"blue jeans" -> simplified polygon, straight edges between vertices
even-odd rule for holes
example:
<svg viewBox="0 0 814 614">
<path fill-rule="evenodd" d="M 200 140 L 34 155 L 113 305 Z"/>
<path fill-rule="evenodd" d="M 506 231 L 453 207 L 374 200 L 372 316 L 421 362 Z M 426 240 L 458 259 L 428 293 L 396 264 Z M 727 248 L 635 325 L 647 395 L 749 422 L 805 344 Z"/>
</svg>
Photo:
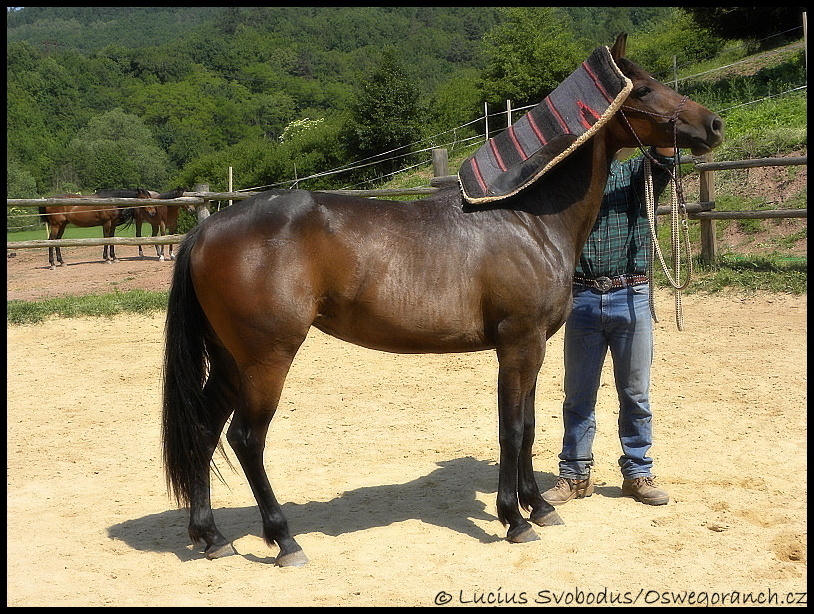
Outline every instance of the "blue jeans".
<svg viewBox="0 0 814 614">
<path fill-rule="evenodd" d="M 653 460 L 646 455 L 652 444 L 651 411 L 649 401 L 650 372 L 653 356 L 653 330 L 649 304 L 649 285 L 644 284 L 602 292 L 574 284 L 573 291 L 573 309 L 566 323 L 564 339 L 565 379 L 565 398 L 563 408 L 564 437 L 559 466 L 561 478 L 586 479 L 594 462 L 592 448 L 596 430 L 595 407 L 602 369 L 608 348 L 611 352 L 619 409 L 618 427 L 622 450 L 619 463 L 623 477 L 627 479 L 651 475 Z"/>
</svg>

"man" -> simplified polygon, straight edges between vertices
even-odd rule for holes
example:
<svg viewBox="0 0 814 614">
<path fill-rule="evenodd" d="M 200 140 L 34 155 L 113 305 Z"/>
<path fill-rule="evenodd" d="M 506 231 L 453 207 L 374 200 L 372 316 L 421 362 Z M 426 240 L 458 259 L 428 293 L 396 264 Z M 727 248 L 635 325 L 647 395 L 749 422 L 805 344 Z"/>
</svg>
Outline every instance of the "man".
<svg viewBox="0 0 814 614">
<path fill-rule="evenodd" d="M 622 162 L 617 157 L 612 166 L 598 218 L 585 244 L 574 276 L 572 312 L 566 322 L 564 338 L 565 396 L 563 407 L 564 435 L 557 483 L 541 496 L 552 505 L 563 504 L 572 499 L 590 496 L 595 488 L 590 473 L 594 461 L 592 447 L 596 429 L 595 406 L 605 356 L 610 348 L 620 409 L 618 425 L 622 451 L 619 463 L 623 478 L 622 493 L 648 505 L 664 505 L 670 500 L 668 494 L 656 486 L 652 473 L 653 460 L 646 455 L 652 444 L 651 411 L 649 401 L 650 370 L 653 354 L 652 324 L 649 303 L 648 259 L 651 245 L 644 193 L 644 156 Z M 654 192 L 658 196 L 668 184 L 673 163 L 674 149 L 651 148 Z"/>
</svg>

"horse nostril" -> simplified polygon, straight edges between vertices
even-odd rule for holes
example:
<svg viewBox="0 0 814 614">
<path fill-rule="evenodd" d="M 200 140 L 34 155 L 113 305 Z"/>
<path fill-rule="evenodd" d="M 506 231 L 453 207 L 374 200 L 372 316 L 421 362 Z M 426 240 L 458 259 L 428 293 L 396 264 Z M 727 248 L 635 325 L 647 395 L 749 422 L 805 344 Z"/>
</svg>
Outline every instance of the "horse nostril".
<svg viewBox="0 0 814 614">
<path fill-rule="evenodd" d="M 722 135 L 724 126 L 722 119 L 718 116 L 714 116 L 711 122 L 710 127 L 713 134 L 720 136 Z"/>
</svg>

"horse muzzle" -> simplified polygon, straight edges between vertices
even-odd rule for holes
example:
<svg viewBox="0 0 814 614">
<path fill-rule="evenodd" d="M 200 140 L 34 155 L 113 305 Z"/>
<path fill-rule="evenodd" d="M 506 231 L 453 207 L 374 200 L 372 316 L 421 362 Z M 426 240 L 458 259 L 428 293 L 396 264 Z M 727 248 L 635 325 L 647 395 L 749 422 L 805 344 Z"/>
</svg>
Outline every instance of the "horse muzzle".
<svg viewBox="0 0 814 614">
<path fill-rule="evenodd" d="M 717 115 L 711 114 L 705 123 L 705 131 L 704 135 L 700 135 L 690 136 L 688 146 L 691 150 L 694 156 L 699 156 L 708 153 L 718 146 L 723 142 L 724 126 L 723 120 Z"/>
</svg>

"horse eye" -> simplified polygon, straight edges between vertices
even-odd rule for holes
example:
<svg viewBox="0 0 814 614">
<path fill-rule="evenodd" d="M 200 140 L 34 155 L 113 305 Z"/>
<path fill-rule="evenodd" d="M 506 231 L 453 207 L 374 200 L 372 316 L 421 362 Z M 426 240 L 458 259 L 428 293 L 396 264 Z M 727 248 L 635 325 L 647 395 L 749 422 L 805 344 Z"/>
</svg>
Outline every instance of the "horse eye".
<svg viewBox="0 0 814 614">
<path fill-rule="evenodd" d="M 650 87 L 646 86 L 641 86 L 635 90 L 635 95 L 640 98 L 645 96 L 651 92 L 652 90 Z"/>
</svg>

